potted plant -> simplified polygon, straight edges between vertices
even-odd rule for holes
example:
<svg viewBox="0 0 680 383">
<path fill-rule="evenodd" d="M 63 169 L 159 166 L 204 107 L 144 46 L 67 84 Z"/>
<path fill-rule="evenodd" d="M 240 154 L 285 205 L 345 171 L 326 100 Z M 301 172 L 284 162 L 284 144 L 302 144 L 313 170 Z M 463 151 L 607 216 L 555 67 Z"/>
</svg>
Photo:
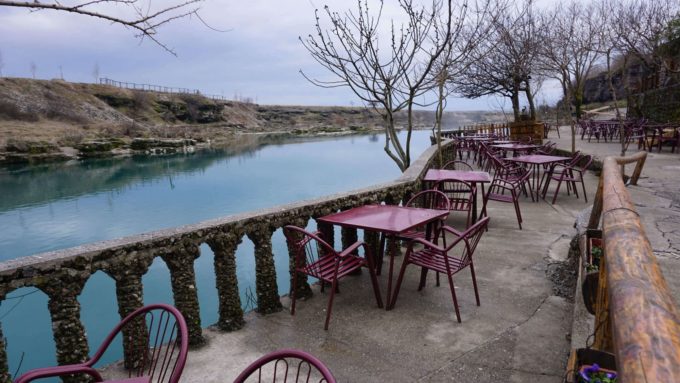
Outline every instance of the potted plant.
<svg viewBox="0 0 680 383">
<path fill-rule="evenodd" d="M 596 363 L 592 365 L 584 365 L 579 369 L 578 376 L 578 382 L 595 383 L 612 383 L 617 382 L 617 375 L 616 371 L 611 370 L 602 368 Z"/>
<path fill-rule="evenodd" d="M 594 383 L 610 383 L 617 382 L 616 360 L 613 354 L 600 350 L 589 348 L 582 348 L 580 349 L 572 350 L 573 353 L 569 360 L 573 360 L 570 370 L 572 372 L 565 381 L 573 383 L 585 382 Z"/>
</svg>

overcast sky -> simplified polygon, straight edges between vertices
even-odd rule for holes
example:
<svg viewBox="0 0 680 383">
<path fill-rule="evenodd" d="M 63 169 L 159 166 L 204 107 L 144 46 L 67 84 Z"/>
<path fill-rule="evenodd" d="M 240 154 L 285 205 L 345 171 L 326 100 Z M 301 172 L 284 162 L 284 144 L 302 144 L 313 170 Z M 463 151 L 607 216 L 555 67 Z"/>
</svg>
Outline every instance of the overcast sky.
<svg viewBox="0 0 680 383">
<path fill-rule="evenodd" d="M 94 66 L 99 65 L 100 76 L 123 81 L 197 89 L 206 94 L 251 97 L 261 104 L 340 105 L 359 105 L 358 99 L 347 89 L 321 89 L 310 84 L 299 73 L 300 69 L 319 78 L 331 79 L 303 47 L 297 38 L 313 32 L 315 9 L 327 4 L 334 10 L 342 11 L 356 4 L 354 0 L 205 0 L 200 11 L 202 18 L 212 27 L 230 30 L 222 33 L 210 30 L 195 18 L 175 21 L 159 29 L 158 38 L 177 52 L 177 58 L 150 41 L 139 41 L 132 30 L 94 18 L 54 11 L 29 12 L 25 9 L 0 6 L 0 50 L 4 64 L 2 75 L 9 77 L 31 77 L 31 63 L 35 63 L 37 79 L 61 78 L 76 82 L 94 82 Z M 446 110 L 482 110 L 510 108 L 509 102 L 494 98 L 471 100 L 451 98 Z M 546 84 L 537 101 L 554 102 L 559 91 L 553 84 Z M 157 7 L 171 5 L 170 1 L 158 0 L 152 4 Z M 109 12 L 123 12 L 119 7 Z M 387 5 L 397 0 L 386 0 Z"/>
</svg>

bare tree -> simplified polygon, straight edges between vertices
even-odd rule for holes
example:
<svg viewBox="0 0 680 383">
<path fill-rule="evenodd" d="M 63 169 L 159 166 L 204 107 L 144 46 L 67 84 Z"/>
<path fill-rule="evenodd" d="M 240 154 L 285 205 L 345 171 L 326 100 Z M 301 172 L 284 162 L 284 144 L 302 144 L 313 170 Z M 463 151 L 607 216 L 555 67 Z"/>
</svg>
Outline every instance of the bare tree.
<svg viewBox="0 0 680 383">
<path fill-rule="evenodd" d="M 31 61 L 29 65 L 29 69 L 32 75 L 33 80 L 34 79 L 36 78 L 37 66 L 35 63 L 36 62 Z"/>
<path fill-rule="evenodd" d="M 5 65 L 3 58 L 2 51 L 0 51 L 0 77 L 2 77 L 2 71 Z"/>
<path fill-rule="evenodd" d="M 468 58 L 470 63 L 458 77 L 452 79 L 456 93 L 469 98 L 476 98 L 488 95 L 499 95 L 511 99 L 515 121 L 520 120 L 520 94 L 524 94 L 529 104 L 530 118 L 535 119 L 536 111 L 533 99 L 534 95 L 531 84 L 535 79 L 535 60 L 538 50 L 538 43 L 532 7 L 532 2 L 529 0 L 522 3 L 518 7 L 499 9 L 502 13 L 493 19 L 489 37 L 479 42 L 474 48 Z"/>
<path fill-rule="evenodd" d="M 329 25 L 322 24 L 320 14 L 316 12 L 315 34 L 299 40 L 317 62 L 334 76 L 334 80 L 325 81 L 312 78 L 302 73 L 313 84 L 324 88 L 347 87 L 363 102 L 381 115 L 385 124 L 385 151 L 403 172 L 410 166 L 410 142 L 413 125 L 413 107 L 417 105 L 416 100 L 432 88 L 432 69 L 446 48 L 450 39 L 454 11 L 456 15 L 456 22 L 463 22 L 468 5 L 467 0 L 454 5 L 451 0 L 444 1 L 435 0 L 430 8 L 414 6 L 411 0 L 400 0 L 399 5 L 406 22 L 400 25 L 392 19 L 388 27 L 384 26 L 382 0 L 374 14 L 370 8 L 367 0 L 357 0 L 357 11 L 335 12 L 326 6 L 324 12 Z M 394 114 L 406 109 L 407 119 L 406 126 L 407 134 L 405 142 L 400 141 Z M 390 30 L 388 36 L 380 36 L 383 28 Z M 438 23 L 439 15 L 443 13 L 444 25 Z M 386 41 L 389 45 L 380 44 Z"/>
<path fill-rule="evenodd" d="M 583 93 L 585 83 L 598 56 L 600 43 L 598 31 L 602 26 L 596 16 L 592 7 L 587 7 L 575 0 L 566 3 L 562 3 L 554 9 L 543 14 L 541 20 L 542 41 L 540 59 L 541 71 L 545 76 L 557 79 L 562 87 L 564 99 L 568 106 L 574 104 L 576 118 L 580 118 L 582 113 Z M 575 139 L 576 133 L 575 122 L 572 118 L 571 122 L 572 144 L 572 151 L 575 151 Z"/>
<path fill-rule="evenodd" d="M 172 21 L 190 16 L 194 16 L 207 26 L 198 13 L 200 8 L 198 4 L 204 0 L 186 0 L 173 3 L 161 2 L 165 5 L 159 8 L 153 7 L 150 0 L 146 2 L 137 0 L 86 0 L 78 1 L 72 5 L 67 5 L 58 0 L 40 1 L 36 0 L 30 1 L 12 1 L 0 0 L 0 6 L 26 8 L 34 11 L 41 10 L 52 10 L 66 12 L 103 19 L 112 23 L 121 25 L 132 29 L 136 32 L 136 36 L 143 39 L 148 38 L 165 50 L 175 55 L 173 50 L 157 39 L 158 28 Z M 130 17 L 120 16 L 116 13 L 104 11 L 101 6 L 111 4 L 130 9 Z"/>
<path fill-rule="evenodd" d="M 94 82 L 97 83 L 99 82 L 100 72 L 100 67 L 98 63 L 99 62 L 95 62 L 94 67 L 93 65 L 92 75 L 94 79 Z"/>
<path fill-rule="evenodd" d="M 472 7 L 468 7 L 463 17 L 464 22 L 459 22 L 453 25 L 453 29 L 449 31 L 450 37 L 446 48 L 433 68 L 432 82 L 436 100 L 435 119 L 433 129 L 433 135 L 436 139 L 439 156 L 439 166 L 443 165 L 443 160 L 441 148 L 441 133 L 442 121 L 447 102 L 448 96 L 454 93 L 453 80 L 464 74 L 472 62 L 469 57 L 474 49 L 489 37 L 493 21 L 497 16 L 498 10 L 505 7 L 505 1 L 491 1 L 487 0 L 481 4 L 477 3 Z M 440 20 L 439 24 L 444 26 L 444 22 Z M 441 31 L 445 28 L 436 28 Z"/>
<path fill-rule="evenodd" d="M 680 3 L 676 0 L 621 0 L 609 8 L 613 16 L 613 33 L 618 37 L 616 43 L 625 55 L 634 55 L 652 76 L 653 83 L 649 86 L 658 87 L 662 78 L 658 75 L 661 69 L 672 71 L 667 65 L 663 47 L 669 42 L 669 38 L 677 38 L 676 34 L 672 28 L 673 22 L 680 18 Z"/>
</svg>

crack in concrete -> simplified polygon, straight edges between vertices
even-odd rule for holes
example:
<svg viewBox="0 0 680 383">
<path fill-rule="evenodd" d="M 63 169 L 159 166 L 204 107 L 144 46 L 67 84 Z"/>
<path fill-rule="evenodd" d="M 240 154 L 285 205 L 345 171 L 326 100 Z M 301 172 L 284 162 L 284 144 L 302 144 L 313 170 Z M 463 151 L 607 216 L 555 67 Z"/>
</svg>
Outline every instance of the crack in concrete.
<svg viewBox="0 0 680 383">
<path fill-rule="evenodd" d="M 446 364 L 421 376 L 417 381 L 422 381 L 427 378 L 435 375 L 444 369 L 470 354 L 500 339 L 510 332 L 525 324 L 534 317 L 549 298 L 554 295 L 546 295 L 541 301 L 530 315 L 524 320 L 507 328 L 497 335 L 469 350 L 463 353 L 457 357 L 448 361 Z"/>
</svg>

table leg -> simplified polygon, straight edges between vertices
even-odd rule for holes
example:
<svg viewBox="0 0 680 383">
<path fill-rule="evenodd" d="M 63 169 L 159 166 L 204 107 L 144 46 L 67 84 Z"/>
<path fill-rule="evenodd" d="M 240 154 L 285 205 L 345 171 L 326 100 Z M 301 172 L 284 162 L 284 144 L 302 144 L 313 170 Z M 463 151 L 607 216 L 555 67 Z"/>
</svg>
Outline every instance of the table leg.
<svg viewBox="0 0 680 383">
<path fill-rule="evenodd" d="M 471 224 L 472 224 L 476 223 L 477 219 L 477 195 L 475 192 L 475 196 L 473 200 L 473 204 L 472 209 L 473 209 L 472 214 L 472 220 Z M 476 186 L 474 183 L 473 186 Z M 482 190 L 482 194 L 483 196 L 483 192 Z"/>
<path fill-rule="evenodd" d="M 387 300 L 386 310 L 392 310 L 392 282 L 393 272 L 394 258 L 396 253 L 397 239 L 391 236 L 389 243 L 390 244 L 389 255 L 390 260 L 389 265 L 389 270 L 386 302 Z"/>
<path fill-rule="evenodd" d="M 378 258 L 377 262 L 376 275 L 381 275 L 384 256 L 385 250 L 385 234 L 381 233 L 380 237 Z"/>
</svg>

